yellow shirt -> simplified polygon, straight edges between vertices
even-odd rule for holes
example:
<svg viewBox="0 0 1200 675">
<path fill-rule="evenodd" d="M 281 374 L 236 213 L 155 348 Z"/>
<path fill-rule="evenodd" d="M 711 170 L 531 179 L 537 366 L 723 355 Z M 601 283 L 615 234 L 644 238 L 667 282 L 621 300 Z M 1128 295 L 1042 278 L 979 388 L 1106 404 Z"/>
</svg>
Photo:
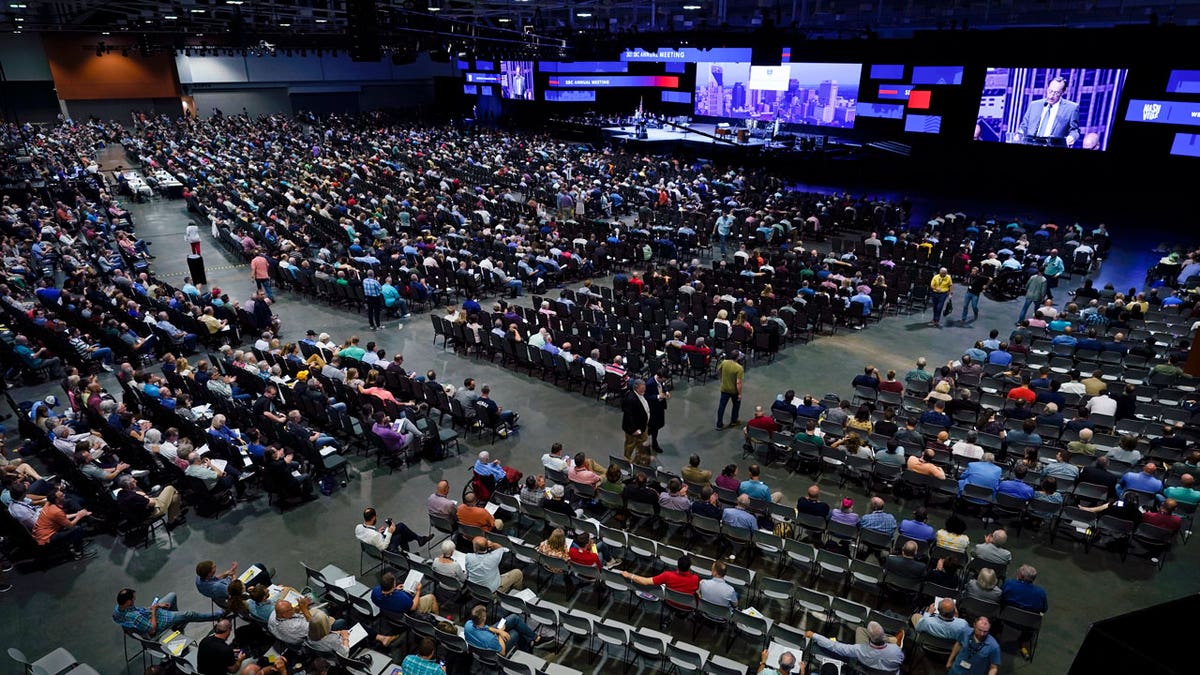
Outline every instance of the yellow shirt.
<svg viewBox="0 0 1200 675">
<path fill-rule="evenodd" d="M 931 280 L 930 285 L 931 290 L 936 293 L 945 293 L 950 291 L 953 283 L 952 278 L 948 275 L 939 275 L 934 276 Z"/>
</svg>

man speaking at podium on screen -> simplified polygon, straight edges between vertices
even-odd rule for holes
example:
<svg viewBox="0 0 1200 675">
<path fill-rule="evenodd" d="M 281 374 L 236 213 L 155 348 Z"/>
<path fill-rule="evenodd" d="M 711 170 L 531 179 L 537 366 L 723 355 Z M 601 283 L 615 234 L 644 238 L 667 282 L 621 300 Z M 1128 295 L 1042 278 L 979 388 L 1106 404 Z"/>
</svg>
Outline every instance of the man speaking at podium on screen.
<svg viewBox="0 0 1200 675">
<path fill-rule="evenodd" d="M 1047 86 L 1044 99 L 1031 102 L 1022 119 L 1018 131 L 1026 137 L 1058 139 L 1064 139 L 1068 147 L 1074 146 L 1080 135 L 1078 103 L 1061 98 L 1068 82 L 1061 76 L 1052 79 Z"/>
</svg>

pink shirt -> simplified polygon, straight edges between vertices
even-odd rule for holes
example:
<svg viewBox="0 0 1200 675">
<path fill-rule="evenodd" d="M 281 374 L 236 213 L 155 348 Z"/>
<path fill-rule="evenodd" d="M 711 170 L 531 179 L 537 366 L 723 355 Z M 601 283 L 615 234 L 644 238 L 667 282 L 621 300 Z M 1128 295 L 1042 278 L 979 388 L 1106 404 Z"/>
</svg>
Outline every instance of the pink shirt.
<svg viewBox="0 0 1200 675">
<path fill-rule="evenodd" d="M 250 265 L 253 278 L 257 280 L 264 280 L 269 278 L 269 264 L 266 258 L 262 256 L 257 256 L 251 260 Z"/>
</svg>

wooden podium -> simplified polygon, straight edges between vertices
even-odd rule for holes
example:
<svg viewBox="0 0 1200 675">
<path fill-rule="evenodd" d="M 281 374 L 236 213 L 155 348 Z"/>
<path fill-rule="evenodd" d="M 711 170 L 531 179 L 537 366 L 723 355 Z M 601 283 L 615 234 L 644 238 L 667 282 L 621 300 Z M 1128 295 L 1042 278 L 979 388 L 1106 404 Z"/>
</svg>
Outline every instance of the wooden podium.
<svg viewBox="0 0 1200 675">
<path fill-rule="evenodd" d="M 1188 358 L 1186 362 L 1182 367 L 1185 373 L 1193 377 L 1200 377 L 1200 331 L 1199 329 L 1193 337 L 1191 347 L 1188 354 Z"/>
</svg>

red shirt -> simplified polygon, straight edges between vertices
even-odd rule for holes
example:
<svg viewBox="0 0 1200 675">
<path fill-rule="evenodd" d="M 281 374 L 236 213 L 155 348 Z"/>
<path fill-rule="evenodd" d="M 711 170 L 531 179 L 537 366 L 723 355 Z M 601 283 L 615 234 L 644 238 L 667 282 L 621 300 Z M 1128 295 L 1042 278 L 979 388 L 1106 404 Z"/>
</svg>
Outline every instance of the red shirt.
<svg viewBox="0 0 1200 675">
<path fill-rule="evenodd" d="M 1172 514 L 1168 514 L 1157 511 L 1144 513 L 1142 516 L 1142 522 L 1150 524 L 1167 530 L 1173 532 L 1177 531 L 1181 525 L 1181 518 Z"/>
<path fill-rule="evenodd" d="M 764 415 L 754 417 L 747 422 L 747 426 L 766 430 L 771 432 L 775 432 L 779 431 L 779 425 L 772 417 Z"/>
<path fill-rule="evenodd" d="M 572 546 L 568 550 L 569 559 L 573 562 L 585 565 L 600 567 L 600 559 L 598 555 L 590 550 L 587 550 Z"/>
<path fill-rule="evenodd" d="M 1013 388 L 1006 397 L 1011 400 L 1023 400 L 1032 405 L 1036 400 L 1037 396 L 1030 388 L 1023 386 Z"/>
<path fill-rule="evenodd" d="M 682 593 L 690 594 L 694 594 L 698 592 L 700 580 L 697 574 L 690 572 L 682 573 L 672 570 L 667 570 L 653 577 L 652 580 L 654 584 L 663 585 L 670 590 Z"/>
<path fill-rule="evenodd" d="M 899 381 L 885 381 L 879 383 L 878 389 L 882 391 L 893 392 L 898 394 L 903 393 L 904 385 Z"/>
</svg>

